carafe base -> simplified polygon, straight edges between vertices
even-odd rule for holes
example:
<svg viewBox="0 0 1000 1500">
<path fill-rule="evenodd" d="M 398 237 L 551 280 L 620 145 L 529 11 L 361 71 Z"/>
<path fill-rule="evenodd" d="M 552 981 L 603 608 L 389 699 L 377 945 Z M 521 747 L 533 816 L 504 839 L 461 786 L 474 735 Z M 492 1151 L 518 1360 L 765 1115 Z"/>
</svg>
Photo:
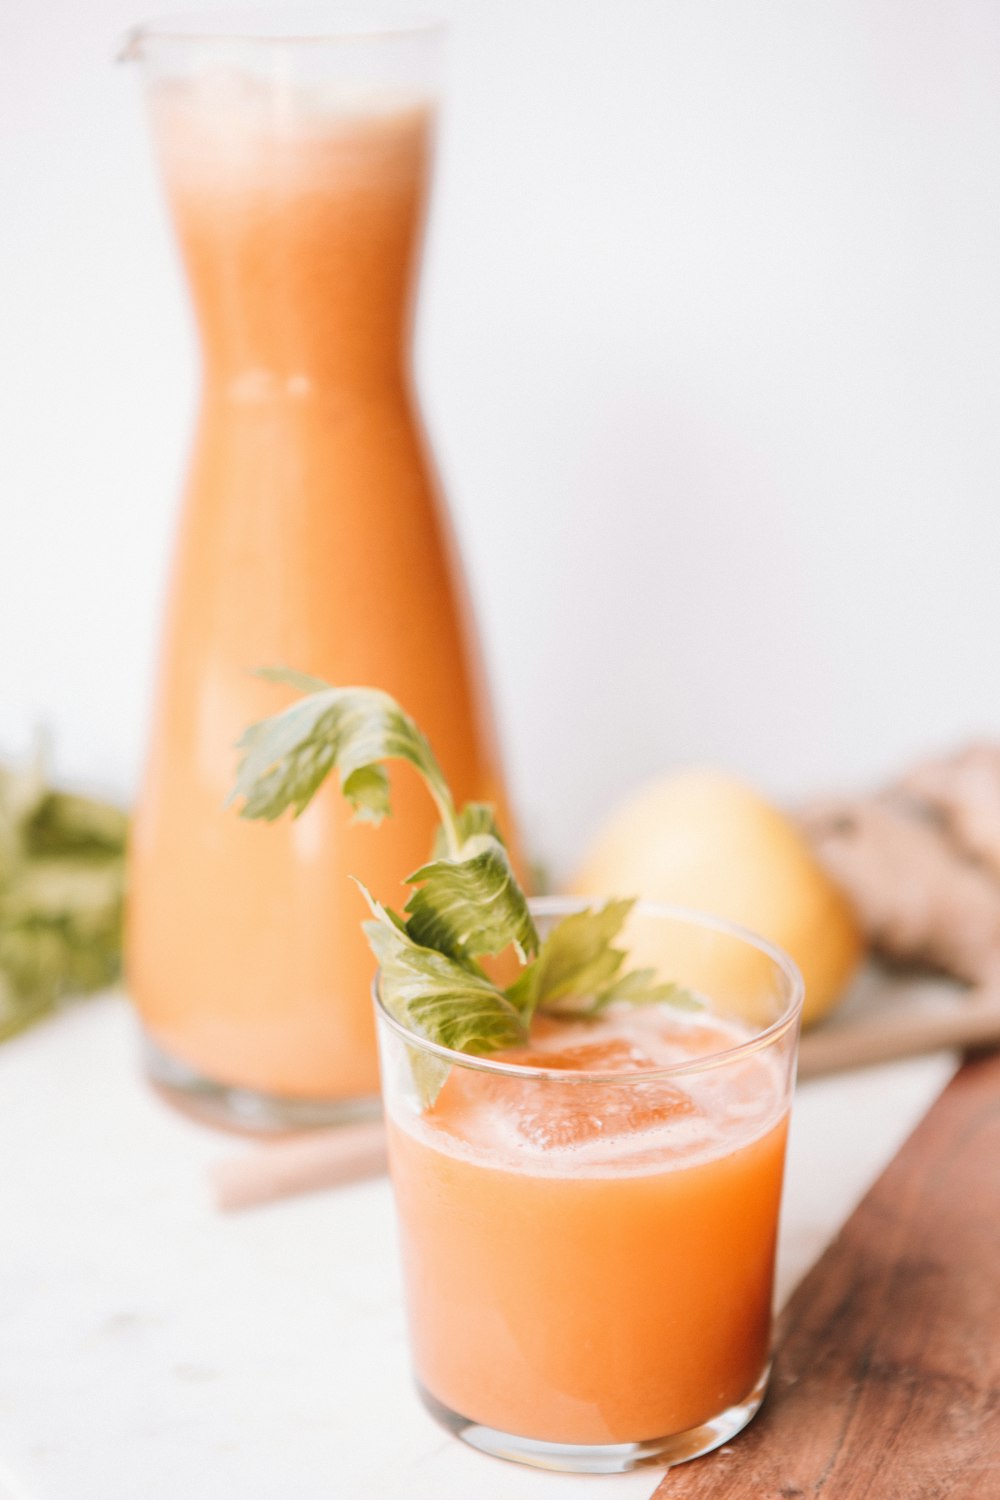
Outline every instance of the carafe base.
<svg viewBox="0 0 1000 1500">
<path fill-rule="evenodd" d="M 173 1106 L 190 1116 L 220 1128 L 262 1135 L 274 1135 L 298 1130 L 327 1127 L 378 1116 L 382 1105 L 378 1095 L 331 1099 L 282 1096 L 225 1084 L 201 1075 L 187 1064 L 163 1050 L 146 1032 L 142 1035 L 142 1055 L 146 1075 L 158 1094 Z"/>
</svg>

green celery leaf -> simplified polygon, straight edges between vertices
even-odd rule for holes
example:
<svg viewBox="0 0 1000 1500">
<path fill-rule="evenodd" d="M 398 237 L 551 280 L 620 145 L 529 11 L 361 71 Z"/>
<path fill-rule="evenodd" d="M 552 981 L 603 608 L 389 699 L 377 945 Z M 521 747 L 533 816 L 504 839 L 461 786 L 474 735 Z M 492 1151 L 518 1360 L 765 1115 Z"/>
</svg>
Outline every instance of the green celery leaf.
<svg viewBox="0 0 1000 1500">
<path fill-rule="evenodd" d="M 450 794 L 431 747 L 416 724 L 389 695 L 376 689 L 326 687 L 297 700 L 283 711 L 249 727 L 238 744 L 243 753 L 233 795 L 244 799 L 241 816 L 274 820 L 290 807 L 296 816 L 302 812 L 331 770 L 339 770 L 343 791 L 359 816 L 376 821 L 389 810 L 388 781 L 377 762 L 387 759 L 404 759 L 413 764 L 425 779 L 438 804 L 451 808 Z M 267 672 L 268 679 L 300 686 L 302 680 L 295 674 L 276 669 Z"/>
<path fill-rule="evenodd" d="M 381 969 L 381 996 L 388 1011 L 414 1034 L 457 1051 L 481 1055 L 525 1042 L 536 1009 L 595 1016 L 617 1001 L 697 1005 L 696 999 L 678 985 L 658 983 L 652 970 L 622 972 L 627 954 L 614 945 L 635 902 L 613 899 L 600 908 L 574 912 L 555 925 L 541 944 L 524 895 L 513 871 L 490 805 L 470 801 L 458 811 L 427 739 L 414 722 L 386 692 L 362 687 L 338 688 L 282 668 L 261 674 L 306 694 L 285 710 L 248 728 L 239 744 L 243 752 L 233 796 L 243 799 L 242 816 L 272 820 L 288 809 L 299 815 L 331 770 L 339 771 L 342 790 L 358 817 L 377 822 L 390 811 L 389 780 L 382 761 L 403 758 L 417 768 L 437 806 L 442 820 L 432 859 L 406 879 L 415 888 L 405 908 L 406 920 L 365 895 L 374 917 L 364 927 Z M 425 1106 L 433 1102 L 447 1074 L 447 1064 L 413 1045 L 409 1049 L 414 1078 Z M 476 960 L 503 952 L 512 945 L 526 967 L 506 991 L 491 982 Z"/>
<path fill-rule="evenodd" d="M 585 1015 L 598 1015 L 614 1002 L 626 1002 L 634 1005 L 667 1004 L 679 1009 L 696 1010 L 703 1009 L 703 1003 L 692 991 L 673 981 L 658 981 L 655 969 L 643 968 L 630 971 L 623 975 L 597 994 L 589 1005 L 578 1007 L 578 1013 Z"/>
<path fill-rule="evenodd" d="M 254 674 L 262 679 L 294 688 L 302 694 L 309 694 L 319 691 L 327 691 L 332 685 L 327 680 L 284 666 L 258 668 Z"/>
<path fill-rule="evenodd" d="M 634 904 L 634 900 L 616 900 L 596 909 L 590 908 L 565 916 L 545 936 L 535 960 L 505 993 L 527 1021 L 538 1008 L 555 1009 L 561 1000 L 581 1001 L 596 995 L 616 977 L 625 959 L 624 951 L 612 946 Z"/>
<path fill-rule="evenodd" d="M 613 945 L 635 904 L 634 899 L 612 900 L 600 908 L 590 908 L 570 914 L 555 925 L 542 942 L 536 959 L 505 992 L 527 1024 L 537 1009 L 595 1017 L 617 1000 L 635 1004 L 665 1003 L 688 1009 L 701 1008 L 701 1002 L 689 991 L 674 982 L 658 982 L 654 969 L 640 969 L 620 973 L 626 958 L 625 951 Z"/>
<path fill-rule="evenodd" d="M 406 877 L 406 883 L 417 887 L 406 906 L 409 933 L 422 947 L 435 949 L 460 961 L 487 954 L 499 954 L 513 943 L 523 963 L 529 953 L 536 953 L 539 939 L 523 892 L 519 886 L 503 844 L 490 833 L 478 833 L 464 843 L 457 859 L 436 859 Z"/>
<path fill-rule="evenodd" d="M 110 803 L 50 789 L 40 757 L 28 773 L 0 769 L 0 1040 L 15 1034 L 52 1009 L 65 997 L 87 993 L 112 983 L 120 972 L 126 814 Z"/>
<path fill-rule="evenodd" d="M 480 834 L 488 834 L 505 846 L 505 841 L 496 820 L 494 808 L 491 804 L 472 801 L 463 805 L 456 815 L 456 830 L 460 842 L 464 843 Z M 433 856 L 436 859 L 449 856 L 449 851 L 445 829 L 439 828 L 435 837 Z"/>
<path fill-rule="evenodd" d="M 124 810 L 112 804 L 89 797 L 58 791 L 48 791 L 41 799 L 24 831 L 26 852 L 30 855 L 70 855 L 74 857 L 115 858 L 121 855 L 127 835 L 128 818 Z"/>
<path fill-rule="evenodd" d="M 344 778 L 342 785 L 343 794 L 348 799 L 355 811 L 356 821 L 369 821 L 376 825 L 391 812 L 390 790 L 388 774 L 381 765 L 374 764 L 359 767 Z"/>
<path fill-rule="evenodd" d="M 397 915 L 383 907 L 362 887 L 374 918 L 363 925 L 380 967 L 380 994 L 385 1007 L 394 1018 L 414 1033 L 454 1050 L 475 1054 L 486 1053 L 526 1041 L 526 1032 L 516 1009 L 484 975 L 463 966 L 447 955 L 417 943 Z M 430 1066 L 414 1073 L 425 1107 L 434 1100 L 448 1069 Z M 423 1055 L 430 1065 L 438 1061 Z M 411 1055 L 416 1056 L 420 1049 L 411 1049 Z"/>
</svg>

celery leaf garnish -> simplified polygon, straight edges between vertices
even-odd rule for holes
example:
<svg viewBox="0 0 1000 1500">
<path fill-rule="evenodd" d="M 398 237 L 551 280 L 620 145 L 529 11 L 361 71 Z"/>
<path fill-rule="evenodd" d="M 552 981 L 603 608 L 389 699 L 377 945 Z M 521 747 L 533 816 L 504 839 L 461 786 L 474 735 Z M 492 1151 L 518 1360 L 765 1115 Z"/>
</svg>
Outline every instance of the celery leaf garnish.
<svg viewBox="0 0 1000 1500">
<path fill-rule="evenodd" d="M 390 784 L 384 761 L 407 760 L 421 775 L 441 817 L 431 860 L 406 878 L 413 891 L 401 917 L 364 892 L 373 914 L 364 929 L 380 966 L 380 994 L 387 1011 L 414 1034 L 456 1051 L 481 1055 L 526 1042 L 532 1016 L 539 1010 L 593 1017 L 617 1001 L 695 1006 L 700 1003 L 678 985 L 658 983 L 652 970 L 623 971 L 627 952 L 615 945 L 635 902 L 613 899 L 600 908 L 577 911 L 559 921 L 541 943 L 490 805 L 473 801 L 458 809 L 428 741 L 413 719 L 386 693 L 366 687 L 339 688 L 285 669 L 272 669 L 261 674 L 305 694 L 286 709 L 249 727 L 239 743 L 242 754 L 233 797 L 243 798 L 242 817 L 273 820 L 289 809 L 297 817 L 332 770 L 339 773 L 342 791 L 358 819 L 378 822 L 390 812 Z M 448 1072 L 445 1061 L 411 1046 L 411 1065 L 422 1103 L 432 1104 Z M 477 960 L 511 950 L 522 967 L 518 979 L 505 990 L 491 980 Z"/>
<path fill-rule="evenodd" d="M 460 843 L 466 843 L 477 835 L 483 834 L 491 836 L 503 844 L 504 838 L 496 820 L 494 809 L 490 804 L 472 801 L 463 805 L 456 815 L 456 833 Z M 437 832 L 434 843 L 433 855 L 435 859 L 447 856 L 449 851 L 445 828 L 442 826 Z"/>
<path fill-rule="evenodd" d="M 506 993 L 521 1014 L 529 1019 L 538 1008 L 557 1009 L 560 1002 L 573 1001 L 572 1009 L 578 1009 L 581 997 L 594 996 L 613 981 L 625 959 L 625 951 L 612 946 L 635 902 L 629 900 L 614 900 L 599 909 L 587 909 L 565 916 L 550 931 L 535 962 L 528 966 Z"/>
<path fill-rule="evenodd" d="M 417 942 L 401 919 L 374 900 L 362 886 L 374 918 L 365 923 L 365 931 L 380 968 L 380 996 L 388 1012 L 410 1031 L 452 1049 L 477 1055 L 521 1043 L 527 1040 L 527 1032 L 516 1009 L 484 975 L 463 965 L 442 952 Z M 423 1106 L 431 1106 L 447 1074 L 447 1063 L 414 1047 L 409 1058 Z"/>
<path fill-rule="evenodd" d="M 462 843 L 457 859 L 439 858 L 408 875 L 405 883 L 417 887 L 406 906 L 409 931 L 417 942 L 461 960 L 502 953 L 512 942 L 522 963 L 538 949 L 538 937 L 524 895 L 517 881 L 504 845 L 491 834 L 479 833 Z"/>
<path fill-rule="evenodd" d="M 340 773 L 342 790 L 359 816 L 376 822 L 390 811 L 387 776 L 380 762 L 400 758 L 411 762 L 422 775 L 441 812 L 444 825 L 454 824 L 455 813 L 449 789 L 428 741 L 418 727 L 388 694 L 369 688 L 323 686 L 298 699 L 285 710 L 247 728 L 238 745 L 243 752 L 233 796 L 244 798 L 241 816 L 273 820 L 289 808 L 299 816 L 332 769 Z M 299 674 L 271 668 L 263 676 L 299 688 L 303 680 Z"/>
<path fill-rule="evenodd" d="M 548 932 L 535 961 L 527 966 L 506 994 L 519 1011 L 526 1024 L 537 1010 L 588 1017 L 599 1015 L 613 1003 L 647 1004 L 666 1003 L 685 1009 L 701 1009 L 701 1002 L 689 991 L 674 982 L 659 982 L 654 969 L 647 968 L 621 972 L 627 956 L 625 949 L 613 946 L 636 903 L 633 899 L 610 900 L 602 908 L 589 908 L 566 916 Z"/>
<path fill-rule="evenodd" d="M 592 1016 L 599 1015 L 613 1003 L 627 1003 L 633 1005 L 668 1004 L 676 1008 L 688 1010 L 702 1010 L 704 1004 L 691 990 L 674 981 L 659 981 L 655 970 L 650 967 L 628 971 L 595 995 L 589 1003 L 576 1007 L 574 1013 Z"/>
</svg>

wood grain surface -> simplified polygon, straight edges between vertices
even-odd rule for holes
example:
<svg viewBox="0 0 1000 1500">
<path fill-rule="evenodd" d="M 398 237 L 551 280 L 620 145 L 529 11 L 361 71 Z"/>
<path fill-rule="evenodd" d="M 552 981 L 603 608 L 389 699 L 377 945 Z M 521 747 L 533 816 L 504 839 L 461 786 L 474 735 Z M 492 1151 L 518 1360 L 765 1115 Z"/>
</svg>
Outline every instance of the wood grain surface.
<svg viewBox="0 0 1000 1500">
<path fill-rule="evenodd" d="M 713 1455 L 670 1470 L 654 1492 L 658 1500 L 958 1500 L 1000 1500 L 1000 1054 L 966 1063 L 791 1299 L 779 1323 L 774 1374 L 765 1407 L 746 1431 Z"/>
<path fill-rule="evenodd" d="M 282 1198 L 344 1185 L 387 1172 L 387 1149 L 384 1123 L 382 1118 L 346 1123 L 332 1129 L 304 1132 L 213 1164 L 210 1175 L 216 1206 L 225 1211 L 263 1205 Z"/>
<path fill-rule="evenodd" d="M 969 1049 L 1000 1045 L 1000 992 L 994 984 L 988 989 L 960 992 L 932 1005 L 914 1003 L 873 1005 L 868 1011 L 843 1020 L 838 1016 L 803 1035 L 800 1045 L 798 1075 L 801 1079 L 945 1049 Z"/>
</svg>

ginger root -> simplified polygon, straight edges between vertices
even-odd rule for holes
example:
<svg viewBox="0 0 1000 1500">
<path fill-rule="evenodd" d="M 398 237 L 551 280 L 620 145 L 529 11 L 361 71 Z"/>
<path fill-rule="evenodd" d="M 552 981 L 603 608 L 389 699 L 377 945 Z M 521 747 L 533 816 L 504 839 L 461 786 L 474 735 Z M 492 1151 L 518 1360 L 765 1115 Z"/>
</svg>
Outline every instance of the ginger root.
<svg viewBox="0 0 1000 1500">
<path fill-rule="evenodd" d="M 872 949 L 893 962 L 928 966 L 977 987 L 1000 980 L 1000 746 L 977 743 L 950 756 L 917 766 L 894 785 L 868 797 L 818 803 L 802 811 L 799 822 L 818 857 L 854 903 Z"/>
<path fill-rule="evenodd" d="M 986 743 L 971 745 L 950 757 L 922 764 L 907 774 L 900 783 L 901 791 L 938 817 L 963 857 L 978 861 L 1000 881 L 1000 746 Z"/>
</svg>

